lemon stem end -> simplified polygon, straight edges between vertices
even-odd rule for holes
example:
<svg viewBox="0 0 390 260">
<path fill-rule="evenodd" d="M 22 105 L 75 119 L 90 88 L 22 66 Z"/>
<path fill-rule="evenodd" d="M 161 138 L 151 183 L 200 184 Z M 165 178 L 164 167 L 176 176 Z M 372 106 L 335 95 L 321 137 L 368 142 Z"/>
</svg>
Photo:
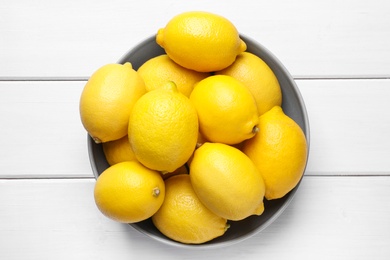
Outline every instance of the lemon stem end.
<svg viewBox="0 0 390 260">
<path fill-rule="evenodd" d="M 228 223 L 226 223 L 225 228 L 225 232 L 230 228 L 230 224 Z"/>
<path fill-rule="evenodd" d="M 153 195 L 154 197 L 158 197 L 160 193 L 160 189 L 157 187 L 156 186 L 153 190 L 152 196 Z"/>
<path fill-rule="evenodd" d="M 92 138 L 96 144 L 99 144 L 103 142 L 98 138 L 96 137 L 92 137 Z"/>
<path fill-rule="evenodd" d="M 202 146 L 204 144 L 199 142 L 197 143 L 196 144 L 196 149 Z"/>
</svg>

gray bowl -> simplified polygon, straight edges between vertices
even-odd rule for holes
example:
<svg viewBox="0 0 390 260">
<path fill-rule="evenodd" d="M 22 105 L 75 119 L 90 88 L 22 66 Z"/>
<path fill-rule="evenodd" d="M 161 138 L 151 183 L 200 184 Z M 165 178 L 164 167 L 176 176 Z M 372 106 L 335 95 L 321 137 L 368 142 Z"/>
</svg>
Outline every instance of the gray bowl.
<svg viewBox="0 0 390 260">
<path fill-rule="evenodd" d="M 292 200 L 294 195 L 298 190 L 301 180 L 296 187 L 281 199 L 265 201 L 265 212 L 260 216 L 252 216 L 240 221 L 230 222 L 230 227 L 224 235 L 206 243 L 198 245 L 187 245 L 169 239 L 157 230 L 150 219 L 130 225 L 140 232 L 151 238 L 166 244 L 180 247 L 191 248 L 215 248 L 227 246 L 240 242 L 262 231 L 279 217 Z M 308 145 L 309 143 L 309 125 L 308 118 L 304 102 L 296 85 L 292 77 L 286 69 L 281 63 L 273 54 L 260 44 L 245 36 L 241 35 L 241 38 L 247 43 L 247 51 L 252 53 L 258 56 L 266 62 L 278 78 L 281 87 L 283 98 L 282 108 L 286 114 L 297 122 L 305 134 Z M 151 36 L 132 49 L 117 62 L 120 63 L 131 62 L 134 69 L 138 69 L 144 62 L 151 58 L 165 53 L 163 49 L 155 42 L 155 36 Z M 106 160 L 103 152 L 101 144 L 96 144 L 88 135 L 88 149 L 91 166 L 96 179 L 109 165 Z"/>
</svg>

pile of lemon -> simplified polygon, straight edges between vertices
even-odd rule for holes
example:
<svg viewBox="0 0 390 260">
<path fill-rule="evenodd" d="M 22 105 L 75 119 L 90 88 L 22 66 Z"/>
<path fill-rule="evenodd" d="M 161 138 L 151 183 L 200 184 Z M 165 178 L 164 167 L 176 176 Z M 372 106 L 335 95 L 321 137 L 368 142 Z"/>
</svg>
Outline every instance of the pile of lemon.
<svg viewBox="0 0 390 260">
<path fill-rule="evenodd" d="M 246 45 L 233 24 L 225 18 L 208 12 L 185 12 L 172 18 L 163 29 L 158 30 L 155 41 L 167 52 L 145 62 L 138 70 L 134 70 L 130 63 L 105 65 L 95 71 L 84 87 L 80 101 L 80 114 L 83 125 L 95 142 L 102 143 L 104 153 L 110 166 L 97 179 L 94 191 L 95 204 L 104 215 L 118 222 L 133 223 L 151 218 L 156 228 L 169 238 L 183 243 L 194 244 L 204 243 L 224 234 L 229 226 L 229 221 L 238 221 L 253 215 L 261 215 L 264 210 L 264 199 L 271 200 L 283 197 L 297 185 L 303 173 L 307 157 L 307 145 L 304 133 L 294 120 L 283 113 L 282 106 L 282 94 L 277 78 L 265 62 L 257 56 L 246 51 Z"/>
</svg>

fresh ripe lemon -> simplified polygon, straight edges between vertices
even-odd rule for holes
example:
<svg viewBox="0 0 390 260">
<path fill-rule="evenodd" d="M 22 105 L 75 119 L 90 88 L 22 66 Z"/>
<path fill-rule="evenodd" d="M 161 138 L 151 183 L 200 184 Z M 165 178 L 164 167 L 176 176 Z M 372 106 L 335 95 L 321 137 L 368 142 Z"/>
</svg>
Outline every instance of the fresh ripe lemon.
<svg viewBox="0 0 390 260">
<path fill-rule="evenodd" d="M 119 139 L 103 143 L 102 146 L 105 157 L 110 166 L 120 162 L 127 161 L 131 161 L 136 160 L 136 158 L 133 151 L 131 146 L 127 135 Z"/>
<path fill-rule="evenodd" d="M 190 70 L 179 65 L 172 60 L 165 54 L 152 58 L 148 60 L 137 70 L 138 74 L 142 77 L 145 83 L 147 91 L 155 89 L 165 84 L 169 81 L 173 81 L 176 85 L 179 91 L 185 95 L 185 96 L 189 97 L 193 89 L 195 83 L 196 83 L 210 75 L 209 73 L 198 72 L 193 70 Z"/>
<path fill-rule="evenodd" d="M 261 116 L 259 122 L 259 133 L 253 138 L 246 141 L 243 148 L 243 152 L 254 162 L 262 175 L 265 182 L 266 188 L 265 198 L 269 200 L 281 198 L 294 188 L 297 185 L 303 174 L 307 159 L 307 144 L 305 136 L 298 124 L 284 113 L 281 107 L 276 106 Z"/>
<path fill-rule="evenodd" d="M 227 19 L 219 15 L 207 12 L 195 11 L 181 13 L 174 17 L 166 24 L 165 28 L 159 29 L 156 38 L 156 42 L 163 47 L 170 58 L 180 65 L 186 68 L 202 72 L 210 72 L 220 70 L 227 67 L 233 63 L 238 54 L 246 50 L 246 45 L 244 41 L 240 39 L 239 34 L 235 26 Z"/>
<path fill-rule="evenodd" d="M 254 136 L 257 131 L 258 117 L 259 117 L 255 101 L 251 93 L 242 83 L 230 76 L 222 75 L 215 75 L 207 78 L 197 83 L 190 97 L 191 102 L 194 104 L 198 113 L 200 131 L 205 138 L 212 142 L 219 142 L 229 144 L 236 144 L 241 142 Z"/>
<path fill-rule="evenodd" d="M 146 219 L 152 216 L 161 206 L 164 200 L 165 192 L 165 184 L 159 172 L 151 170 L 136 161 L 118 163 L 106 169 L 98 178 L 95 184 L 94 195 L 95 201 L 98 208 L 105 216 L 116 221 L 126 223 L 135 223 Z"/>
<path fill-rule="evenodd" d="M 172 81 L 162 87 L 148 92 L 139 99 L 134 106 L 129 121 L 128 136 L 135 155 L 138 161 L 152 169 L 164 172 L 172 172 L 186 163 L 195 149 L 199 130 L 197 113 L 195 108 L 187 97 L 178 91 L 176 86 Z"/>
<path fill-rule="evenodd" d="M 259 57 L 249 52 L 243 52 L 237 56 L 236 61 L 226 69 L 216 72 L 216 74 L 228 75 L 233 77 L 244 83 L 244 85 L 248 87 L 256 101 L 259 115 L 261 115 L 275 106 L 281 106 L 282 102 L 282 92 L 277 78 L 269 66 Z"/>
<path fill-rule="evenodd" d="M 146 91 L 144 83 L 142 79 L 132 67 L 129 62 L 124 64 L 108 64 L 103 66 L 93 73 L 84 87 L 81 95 L 79 107 L 81 120 L 84 127 L 94 140 L 98 143 L 116 140 L 126 135 L 127 131 L 129 116 L 134 104 Z"/>
<path fill-rule="evenodd" d="M 225 144 L 217 143 L 205 143 L 195 151 L 193 160 L 190 165 L 190 176 L 193 187 L 197 195 L 204 205 L 217 215 L 230 220 L 241 220 L 251 215 L 261 215 L 264 210 L 263 200 L 265 191 L 265 186 L 261 175 L 252 161 L 242 152 L 236 148 Z"/>
<path fill-rule="evenodd" d="M 152 217 L 152 221 L 159 231 L 168 237 L 179 242 L 189 244 L 200 244 L 211 240 L 224 234 L 228 227 L 227 220 L 214 214 L 204 206 L 195 193 L 192 187 L 189 175 L 187 174 L 181 174 L 170 177 L 165 181 L 166 193 L 164 201 L 160 209 Z"/>
</svg>

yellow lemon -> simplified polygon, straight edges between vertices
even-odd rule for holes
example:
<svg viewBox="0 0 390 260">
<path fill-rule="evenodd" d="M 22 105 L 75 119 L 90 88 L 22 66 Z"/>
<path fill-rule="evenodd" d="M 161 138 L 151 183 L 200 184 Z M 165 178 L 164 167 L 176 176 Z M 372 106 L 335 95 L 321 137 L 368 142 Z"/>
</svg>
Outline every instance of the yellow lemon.
<svg viewBox="0 0 390 260">
<path fill-rule="evenodd" d="M 261 116 L 259 122 L 259 133 L 253 138 L 246 141 L 243 148 L 243 152 L 254 162 L 262 175 L 266 186 L 266 191 L 265 196 L 268 200 L 281 198 L 294 188 L 298 183 L 302 176 L 306 165 L 308 148 L 305 136 L 298 124 L 284 113 L 281 107 L 276 106 Z"/>
<path fill-rule="evenodd" d="M 227 67 L 233 63 L 237 55 L 246 50 L 246 45 L 244 41 L 240 39 L 239 34 L 235 26 L 227 19 L 219 15 L 207 12 L 196 11 L 182 13 L 174 17 L 168 22 L 164 28 L 158 30 L 156 41 L 161 47 L 163 47 L 170 58 L 180 65 L 186 68 L 202 72 L 210 72 L 220 70 Z"/>
<path fill-rule="evenodd" d="M 103 143 L 102 146 L 105 157 L 110 166 L 120 162 L 127 161 L 131 161 L 136 160 L 136 158 L 133 151 L 131 146 L 127 135 L 119 139 Z"/>
<path fill-rule="evenodd" d="M 205 138 L 212 142 L 219 142 L 229 144 L 236 144 L 252 137 L 257 133 L 258 115 L 255 101 L 251 93 L 242 83 L 230 76 L 222 75 L 215 75 L 207 78 L 197 83 L 190 97 L 191 102 L 194 104 L 198 113 L 200 131 Z"/>
<path fill-rule="evenodd" d="M 275 106 L 281 106 L 282 102 L 282 92 L 277 78 L 271 69 L 260 57 L 248 52 L 243 52 L 237 56 L 236 61 L 226 69 L 216 72 L 216 74 L 229 75 L 241 81 L 251 92 L 255 99 L 259 114 L 261 115 Z"/>
<path fill-rule="evenodd" d="M 211 240 L 224 234 L 228 227 L 227 220 L 214 214 L 204 206 L 195 193 L 192 187 L 189 175 L 187 174 L 181 174 L 170 177 L 165 181 L 166 193 L 164 201 L 160 209 L 152 217 L 152 221 L 159 231 L 168 237 L 179 242 L 189 244 L 200 244 Z"/>
<path fill-rule="evenodd" d="M 133 108 L 129 121 L 128 136 L 135 155 L 138 161 L 139 161 L 149 168 L 165 172 L 172 172 L 186 163 L 195 149 L 199 130 L 197 113 L 195 108 L 187 97 L 178 91 L 176 85 L 172 82 L 169 83 L 158 89 L 148 92 L 137 101 Z"/>
<path fill-rule="evenodd" d="M 126 223 L 135 223 L 146 219 L 152 216 L 161 206 L 164 200 L 165 192 L 165 184 L 159 172 L 150 170 L 135 160 L 130 162 L 122 162 L 109 167 L 99 176 L 95 184 L 94 193 L 95 202 L 99 210 L 107 217 L 116 221 Z"/>
<path fill-rule="evenodd" d="M 264 210 L 263 200 L 265 191 L 265 186 L 261 175 L 252 161 L 242 152 L 236 148 L 225 144 L 217 143 L 205 143 L 195 151 L 193 159 L 190 165 L 190 176 L 193 187 L 197 195 L 204 205 L 217 215 L 230 220 L 241 220 L 251 215 L 261 215 Z"/>
<path fill-rule="evenodd" d="M 142 77 L 145 83 L 147 91 L 155 89 L 165 84 L 169 81 L 173 81 L 176 85 L 179 91 L 185 95 L 185 96 L 189 97 L 193 89 L 195 83 L 196 83 L 210 75 L 209 73 L 205 73 L 199 72 L 185 68 L 179 65 L 173 61 L 165 54 L 164 54 L 148 60 L 137 69 L 138 74 Z"/>
<path fill-rule="evenodd" d="M 79 107 L 81 120 L 84 127 L 94 140 L 98 143 L 116 140 L 126 135 L 127 131 L 129 116 L 134 104 L 146 91 L 144 83 L 142 79 L 132 67 L 129 62 L 124 64 L 108 64 L 103 66 L 93 73 L 84 87 L 81 95 Z"/>
</svg>

